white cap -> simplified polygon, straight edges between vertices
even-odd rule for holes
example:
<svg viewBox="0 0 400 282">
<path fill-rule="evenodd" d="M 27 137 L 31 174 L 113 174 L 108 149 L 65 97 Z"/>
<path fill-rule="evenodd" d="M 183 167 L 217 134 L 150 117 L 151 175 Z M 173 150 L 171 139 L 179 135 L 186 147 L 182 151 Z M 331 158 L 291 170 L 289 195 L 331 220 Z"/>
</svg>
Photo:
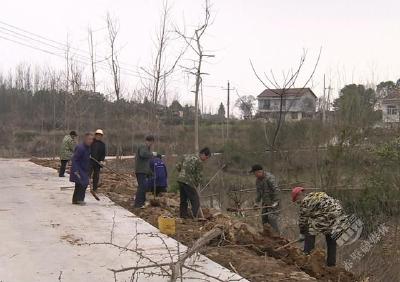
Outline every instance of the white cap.
<svg viewBox="0 0 400 282">
<path fill-rule="evenodd" d="M 104 135 L 103 130 L 101 129 L 97 129 L 95 132 L 95 134 L 99 134 Z"/>
</svg>

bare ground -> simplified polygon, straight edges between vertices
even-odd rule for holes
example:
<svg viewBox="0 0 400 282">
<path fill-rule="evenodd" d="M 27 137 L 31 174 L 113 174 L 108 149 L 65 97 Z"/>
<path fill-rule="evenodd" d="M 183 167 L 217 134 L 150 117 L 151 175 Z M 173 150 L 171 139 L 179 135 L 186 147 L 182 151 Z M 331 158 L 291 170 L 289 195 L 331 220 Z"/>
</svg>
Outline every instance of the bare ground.
<svg viewBox="0 0 400 282">
<path fill-rule="evenodd" d="M 281 281 L 338 281 L 342 282 L 359 281 L 354 275 L 339 267 L 329 268 L 325 266 L 325 252 L 319 249 L 307 257 L 294 245 L 278 251 L 275 249 L 289 242 L 284 238 L 274 235 L 270 232 L 261 233 L 245 223 L 213 210 L 205 209 L 205 216 L 209 219 L 205 222 L 199 222 L 191 220 L 177 220 L 176 233 L 173 238 L 189 246 L 204 233 L 216 225 L 223 225 L 225 229 L 225 236 L 220 240 L 213 242 L 202 251 L 203 254 L 220 264 L 236 272 L 248 280 L 258 282 L 270 281 L 274 282 Z M 131 207 L 132 197 L 136 190 L 136 182 L 130 173 L 117 174 L 104 170 L 102 174 L 102 186 L 98 189 L 116 203 L 131 211 L 156 227 L 158 216 L 167 214 L 178 217 L 179 211 L 179 196 L 168 192 L 164 197 L 149 201 L 153 204 L 144 209 L 137 210 Z M 59 165 L 57 160 L 32 159 L 33 163 L 57 169 Z"/>
</svg>

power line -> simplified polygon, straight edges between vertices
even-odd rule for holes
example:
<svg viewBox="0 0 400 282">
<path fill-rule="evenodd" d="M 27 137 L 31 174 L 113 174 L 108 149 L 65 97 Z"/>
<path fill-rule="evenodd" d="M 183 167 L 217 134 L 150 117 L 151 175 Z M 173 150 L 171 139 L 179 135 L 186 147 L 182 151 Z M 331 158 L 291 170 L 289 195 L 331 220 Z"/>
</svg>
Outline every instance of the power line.
<svg viewBox="0 0 400 282">
<path fill-rule="evenodd" d="M 64 49 L 59 47 L 40 40 L 23 34 L 19 33 L 4 27 L 0 26 L 0 32 L 4 34 L 4 33 L 10 36 L 16 37 L 20 39 L 25 40 L 25 38 L 39 43 L 62 51 L 66 51 Z"/>
<path fill-rule="evenodd" d="M 3 37 L 5 36 L 0 35 L 0 38 L 19 45 L 23 46 L 39 51 L 52 55 L 65 59 L 65 58 L 63 55 L 55 53 L 51 51 L 35 46 L 9 38 Z M 139 75 L 136 75 L 132 73 L 127 72 L 123 72 L 121 71 L 122 74 L 139 78 L 144 78 Z M 75 59 L 76 61 L 85 65 L 87 65 L 90 63 L 77 59 Z M 101 66 L 99 67 L 104 70 L 109 70 Z M 125 70 L 123 69 L 121 68 L 121 70 Z"/>
<path fill-rule="evenodd" d="M 6 29 L 0 26 L 0 29 L 4 31 L 0 30 L 0 32 L 0 33 L 7 34 L 5 35 L 10 36 L 26 42 L 28 41 L 32 45 L 31 40 L 52 48 L 54 48 L 65 53 L 69 50 L 68 49 L 64 49 L 42 41 L 16 32 L 8 29 Z M 81 63 L 83 59 L 89 61 L 87 62 L 83 62 L 84 64 L 88 64 L 91 62 L 91 58 L 84 56 L 80 54 L 74 54 L 79 56 L 77 57 L 80 58 Z M 106 62 L 109 59 L 107 58 L 93 62 L 97 65 L 99 64 L 103 64 L 103 67 L 107 67 Z M 135 73 L 136 71 L 128 69 L 129 68 L 120 67 L 121 69 L 126 71 L 129 72 Z M 8 30 L 5 33 L 4 29 Z M 68 45 L 67 48 L 69 48 Z M 41 49 L 43 48 L 38 48 Z"/>
<path fill-rule="evenodd" d="M 27 40 L 36 42 L 61 51 L 66 52 L 70 49 L 78 52 L 74 55 L 80 56 L 82 60 L 90 60 L 90 57 L 86 56 L 91 54 L 87 51 L 79 49 L 49 38 L 40 35 L 7 23 L 0 21 L 0 25 L 1 24 L 16 30 L 16 31 L 0 26 L 0 29 L 3 29 L 3 34 L 5 33 L 4 30 L 8 31 L 8 36 L 12 36 L 25 41 Z M 135 77 L 144 78 L 140 76 L 138 71 L 130 69 L 126 67 L 120 67 L 121 70 L 132 73 L 131 76 L 137 76 Z M 105 58 L 94 63 L 98 64 L 101 63 L 105 63 L 108 58 L 104 56 Z M 118 62 L 122 65 L 129 66 L 127 65 L 134 66 L 123 62 Z M 46 51 L 46 53 L 52 54 L 54 52 Z M 24 46 L 29 47 L 25 42 Z M 44 50 L 41 48 L 35 48 L 38 49 Z M 8 41 L 13 41 L 12 39 Z"/>
<path fill-rule="evenodd" d="M 4 37 L 0 35 L 0 38 L 17 44 L 21 45 L 43 52 L 60 57 L 65 58 L 62 55 L 54 53 L 50 51 L 33 46 L 11 39 Z"/>
</svg>

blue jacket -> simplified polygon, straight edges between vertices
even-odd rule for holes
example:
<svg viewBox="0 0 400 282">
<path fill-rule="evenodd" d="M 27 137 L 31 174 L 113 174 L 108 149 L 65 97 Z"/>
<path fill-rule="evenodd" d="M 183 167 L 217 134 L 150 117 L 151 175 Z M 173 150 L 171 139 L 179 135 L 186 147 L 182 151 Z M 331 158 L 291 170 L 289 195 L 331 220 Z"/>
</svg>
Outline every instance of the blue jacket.
<svg viewBox="0 0 400 282">
<path fill-rule="evenodd" d="M 89 172 L 90 158 L 90 147 L 85 145 L 86 144 L 81 143 L 75 147 L 75 149 L 74 153 L 72 157 L 72 163 L 70 176 L 70 180 L 71 182 L 80 183 L 83 187 L 88 186 L 89 182 L 89 178 L 88 174 Z M 79 178 L 76 174 L 77 172 L 80 176 Z"/>
<path fill-rule="evenodd" d="M 152 175 L 148 180 L 148 188 L 151 188 L 150 189 L 154 187 L 154 185 L 157 187 L 166 187 L 168 186 L 168 182 L 167 178 L 168 178 L 166 165 L 164 163 L 160 158 L 152 158 L 150 161 L 150 169 L 152 173 Z"/>
</svg>

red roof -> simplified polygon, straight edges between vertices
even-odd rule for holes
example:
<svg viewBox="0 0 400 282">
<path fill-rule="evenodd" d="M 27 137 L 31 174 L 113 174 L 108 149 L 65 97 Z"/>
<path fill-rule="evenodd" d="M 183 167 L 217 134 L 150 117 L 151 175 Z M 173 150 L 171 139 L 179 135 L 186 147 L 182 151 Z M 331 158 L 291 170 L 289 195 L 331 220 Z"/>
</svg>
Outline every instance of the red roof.
<svg viewBox="0 0 400 282">
<path fill-rule="evenodd" d="M 317 98 L 313 91 L 309 88 L 291 88 L 289 89 L 267 89 L 257 96 L 258 98 L 265 97 L 279 97 L 283 94 L 286 97 L 301 97 L 310 94 Z"/>
</svg>

